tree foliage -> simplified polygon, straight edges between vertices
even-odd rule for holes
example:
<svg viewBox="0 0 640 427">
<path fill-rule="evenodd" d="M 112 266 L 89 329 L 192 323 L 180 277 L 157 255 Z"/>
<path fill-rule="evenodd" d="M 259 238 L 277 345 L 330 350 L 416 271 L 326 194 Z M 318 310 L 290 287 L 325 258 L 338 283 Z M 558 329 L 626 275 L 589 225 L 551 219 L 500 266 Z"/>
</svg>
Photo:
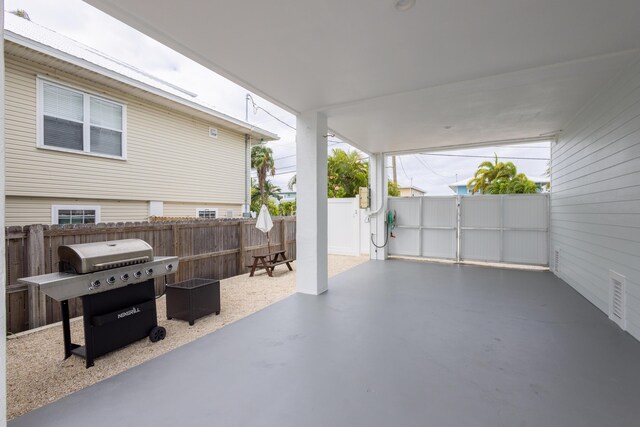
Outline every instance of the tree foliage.
<svg viewBox="0 0 640 427">
<path fill-rule="evenodd" d="M 481 162 L 474 176 L 467 185 L 469 191 L 473 194 L 477 193 L 486 194 L 515 194 L 536 193 L 538 190 L 536 184 L 532 181 L 523 173 L 518 173 L 515 165 L 511 162 L 501 163 L 496 154 L 493 162 L 487 161 Z"/>
<path fill-rule="evenodd" d="M 281 199 L 280 193 L 281 191 L 280 187 L 273 185 L 268 179 L 264 184 L 264 189 L 265 199 L 263 198 L 258 184 L 255 179 L 252 181 L 250 210 L 259 214 L 262 203 L 266 205 L 271 215 L 280 215 L 280 209 L 277 201 Z M 263 200 L 267 201 L 265 204 Z"/>
<path fill-rule="evenodd" d="M 355 197 L 358 193 L 359 187 L 364 187 L 368 185 L 368 163 L 362 159 L 356 150 L 348 152 L 341 149 L 333 149 L 331 154 L 328 159 L 328 197 L 333 198 Z"/>
<path fill-rule="evenodd" d="M 398 184 L 394 182 L 390 181 L 388 181 L 388 195 L 393 197 L 397 197 L 400 196 L 400 192 Z"/>
<path fill-rule="evenodd" d="M 368 187 L 368 162 L 362 159 L 356 150 L 348 152 L 341 149 L 333 149 L 331 154 L 328 158 L 328 189 L 327 193 L 329 198 L 348 198 L 357 196 L 360 187 Z M 397 183 L 388 182 L 388 191 L 390 196 L 399 196 L 400 192 Z M 292 191 L 298 179 L 295 174 L 288 182 L 288 186 Z"/>
<path fill-rule="evenodd" d="M 282 216 L 294 216 L 296 213 L 296 202 L 294 201 L 291 201 L 287 202 L 281 202 L 279 206 L 280 209 L 279 214 Z"/>
<path fill-rule="evenodd" d="M 26 10 L 22 9 L 17 9 L 10 12 L 11 13 L 21 18 L 31 21 L 29 15 Z"/>
</svg>

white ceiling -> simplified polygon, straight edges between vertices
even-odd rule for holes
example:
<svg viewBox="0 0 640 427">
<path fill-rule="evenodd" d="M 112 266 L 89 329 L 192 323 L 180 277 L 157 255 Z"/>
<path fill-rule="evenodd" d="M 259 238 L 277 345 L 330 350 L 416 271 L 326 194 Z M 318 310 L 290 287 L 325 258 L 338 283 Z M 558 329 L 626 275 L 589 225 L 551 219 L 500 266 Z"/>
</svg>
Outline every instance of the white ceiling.
<svg viewBox="0 0 640 427">
<path fill-rule="evenodd" d="M 316 110 L 327 113 L 331 129 L 367 151 L 397 151 L 450 146 L 534 137 L 561 129 L 600 90 L 625 67 L 640 58 L 640 0 L 418 0 L 415 7 L 405 12 L 396 12 L 392 0 L 245 0 L 241 1 L 89 0 L 86 1 L 210 68 L 295 113 Z"/>
</svg>

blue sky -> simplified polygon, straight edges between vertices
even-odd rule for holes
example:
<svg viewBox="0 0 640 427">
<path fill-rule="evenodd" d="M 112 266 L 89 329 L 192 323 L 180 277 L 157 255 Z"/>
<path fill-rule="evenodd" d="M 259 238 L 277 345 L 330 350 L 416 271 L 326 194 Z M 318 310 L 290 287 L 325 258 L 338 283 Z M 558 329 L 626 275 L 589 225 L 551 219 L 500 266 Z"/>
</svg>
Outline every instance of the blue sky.
<svg viewBox="0 0 640 427">
<path fill-rule="evenodd" d="M 122 60 L 170 82 L 193 92 L 220 111 L 243 120 L 245 119 L 245 89 L 79 0 L 5 0 L 5 10 L 25 9 L 32 21 Z M 495 152 L 500 157 L 512 157 L 519 171 L 534 176 L 543 176 L 547 163 L 549 155 L 549 142 L 514 146 L 487 147 L 453 152 L 432 153 L 437 155 L 427 155 L 413 154 L 400 157 L 396 165 L 399 185 L 413 185 L 427 190 L 430 195 L 441 195 L 452 194 L 447 185 L 458 180 L 470 177 L 483 158 L 457 156 L 478 156 L 492 158 Z M 282 140 L 268 144 L 275 152 L 277 174 L 274 178 L 275 183 L 284 189 L 295 170 L 295 116 L 257 96 L 252 94 L 257 104 L 279 118 L 281 122 L 258 110 L 249 109 L 248 121 L 279 135 Z M 347 144 L 330 142 L 329 150 L 336 148 L 352 149 Z M 454 153 L 457 157 L 440 155 Z"/>
</svg>

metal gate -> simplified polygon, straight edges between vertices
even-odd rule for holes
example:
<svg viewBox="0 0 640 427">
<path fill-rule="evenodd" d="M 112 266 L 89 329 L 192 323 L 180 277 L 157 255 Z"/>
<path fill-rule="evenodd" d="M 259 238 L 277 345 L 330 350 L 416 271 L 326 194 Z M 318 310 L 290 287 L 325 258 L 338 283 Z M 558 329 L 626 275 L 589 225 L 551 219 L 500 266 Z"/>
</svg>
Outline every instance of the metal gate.
<svg viewBox="0 0 640 427">
<path fill-rule="evenodd" d="M 513 263 L 537 265 L 548 265 L 548 257 L 549 199 L 547 194 L 535 194 L 531 195 L 491 195 L 396 198 L 389 198 L 388 208 L 397 212 L 397 226 L 394 232 L 395 237 L 389 240 L 389 255 L 399 255 L 460 260 Z"/>
</svg>

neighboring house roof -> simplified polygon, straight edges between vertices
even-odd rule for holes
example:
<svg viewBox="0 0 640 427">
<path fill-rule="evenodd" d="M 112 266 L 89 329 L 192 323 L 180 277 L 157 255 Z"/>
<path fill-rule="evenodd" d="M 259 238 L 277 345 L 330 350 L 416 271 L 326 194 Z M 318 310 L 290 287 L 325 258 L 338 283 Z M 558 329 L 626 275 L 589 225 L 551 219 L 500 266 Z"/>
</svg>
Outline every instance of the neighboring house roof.
<svg viewBox="0 0 640 427">
<path fill-rule="evenodd" d="M 401 186 L 397 188 L 400 190 L 407 189 L 411 190 L 415 190 L 421 192 L 425 194 L 427 193 L 427 191 L 415 186 Z"/>
<path fill-rule="evenodd" d="M 534 183 L 543 185 L 548 183 L 550 182 L 550 178 L 549 177 L 527 176 L 529 180 L 533 181 Z M 455 192 L 457 187 L 462 186 L 467 186 L 468 182 L 473 178 L 469 176 L 469 178 L 455 182 L 456 183 L 449 184 L 449 188 L 453 190 Z"/>
<path fill-rule="evenodd" d="M 160 97 L 209 115 L 212 122 L 266 141 L 280 139 L 275 134 L 220 112 L 198 98 L 196 94 L 154 76 L 144 71 L 58 33 L 52 30 L 10 13 L 5 13 L 4 18 L 5 29 L 4 34 L 5 40 L 102 75 Z M 10 48 L 4 51 L 11 52 Z"/>
</svg>

